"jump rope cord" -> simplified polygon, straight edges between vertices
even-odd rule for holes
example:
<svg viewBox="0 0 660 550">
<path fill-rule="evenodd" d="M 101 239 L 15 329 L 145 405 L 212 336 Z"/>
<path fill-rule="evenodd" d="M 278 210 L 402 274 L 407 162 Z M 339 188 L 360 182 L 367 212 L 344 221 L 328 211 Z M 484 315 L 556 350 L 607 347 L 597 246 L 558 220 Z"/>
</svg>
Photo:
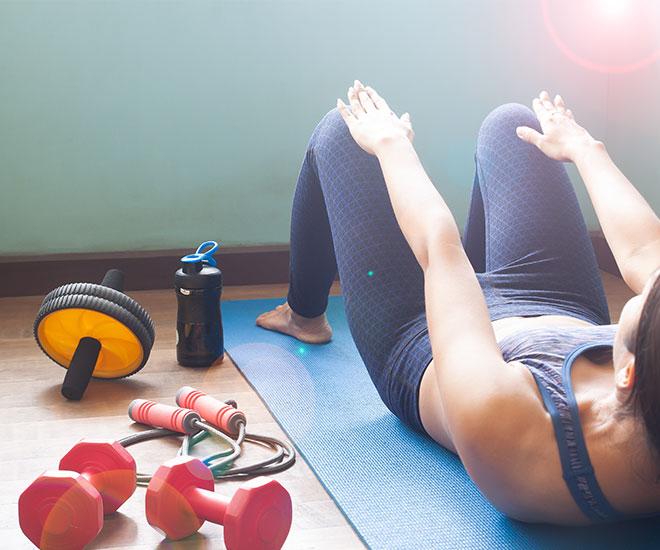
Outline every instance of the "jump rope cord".
<svg viewBox="0 0 660 550">
<path fill-rule="evenodd" d="M 177 455 L 189 455 L 192 447 L 210 436 L 216 437 L 229 446 L 226 450 L 218 452 L 201 459 L 211 470 L 216 480 L 225 479 L 232 479 L 271 474 L 282 471 L 290 467 L 295 461 L 296 456 L 293 447 L 284 441 L 268 436 L 246 432 L 245 423 L 240 423 L 238 436 L 235 440 L 208 423 L 196 420 L 194 425 L 200 430 L 193 435 L 185 435 Z M 272 449 L 274 454 L 269 458 L 244 467 L 231 468 L 231 464 L 241 453 L 241 445 L 246 441 Z M 117 441 L 125 447 L 156 438 L 168 436 L 181 436 L 179 432 L 161 428 L 156 428 L 127 436 Z M 151 474 L 137 473 L 137 481 L 138 485 L 147 485 L 152 478 Z"/>
</svg>

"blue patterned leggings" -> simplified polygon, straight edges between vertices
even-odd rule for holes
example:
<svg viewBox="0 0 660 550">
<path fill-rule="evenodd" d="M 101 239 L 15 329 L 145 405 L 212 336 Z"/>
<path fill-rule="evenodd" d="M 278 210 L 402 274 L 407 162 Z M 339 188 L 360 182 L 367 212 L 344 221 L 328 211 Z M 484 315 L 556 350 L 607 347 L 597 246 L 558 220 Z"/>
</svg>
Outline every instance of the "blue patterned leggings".
<svg viewBox="0 0 660 550">
<path fill-rule="evenodd" d="M 432 358 L 425 313 L 423 274 L 395 219 L 378 160 L 361 149 L 354 141 L 336 108 L 326 115 L 312 134 L 299 177 L 292 208 L 289 306 L 304 317 L 316 317 L 326 310 L 330 287 L 338 268 L 349 328 L 357 348 L 380 395 L 389 409 L 409 426 L 423 432 L 418 409 L 420 379 Z M 483 290 L 492 320 L 508 317 L 557 314 L 576 317 L 597 324 L 609 324 L 608 308 L 595 256 L 575 193 L 565 168 L 516 136 L 515 128 L 521 124 L 541 130 L 533 111 L 521 105 L 508 103 L 491 112 L 481 126 L 475 158 L 475 180 L 462 242 Z"/>
</svg>

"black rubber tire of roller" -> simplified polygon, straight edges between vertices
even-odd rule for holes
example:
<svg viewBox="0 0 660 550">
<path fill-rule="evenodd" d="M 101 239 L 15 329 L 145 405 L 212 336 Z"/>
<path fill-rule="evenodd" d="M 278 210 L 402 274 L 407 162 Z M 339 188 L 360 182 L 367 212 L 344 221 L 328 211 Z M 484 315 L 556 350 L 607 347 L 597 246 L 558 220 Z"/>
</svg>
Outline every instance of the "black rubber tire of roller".
<svg viewBox="0 0 660 550">
<path fill-rule="evenodd" d="M 59 287 L 47 294 L 42 303 L 42 307 L 49 301 L 65 295 L 86 295 L 98 297 L 107 300 L 123 307 L 133 314 L 142 322 L 149 332 L 152 340 L 155 338 L 155 331 L 153 322 L 146 310 L 136 301 L 125 294 L 110 287 L 92 283 L 71 283 Z"/>
<path fill-rule="evenodd" d="M 78 294 L 74 295 L 65 295 L 46 301 L 42 305 L 35 320 L 33 332 L 37 344 L 46 355 L 52 358 L 41 345 L 38 336 L 38 328 L 40 323 L 45 317 L 54 312 L 65 309 L 84 309 L 96 311 L 110 316 L 124 325 L 136 336 L 143 350 L 143 357 L 139 366 L 128 374 L 115 378 L 125 378 L 134 374 L 143 368 L 148 359 L 153 344 L 154 338 L 147 325 L 130 311 L 118 304 L 98 296 Z M 99 285 L 94 285 L 104 289 L 109 288 Z M 63 368 L 68 367 L 58 362 Z M 153 324 L 149 325 L 153 328 Z"/>
</svg>

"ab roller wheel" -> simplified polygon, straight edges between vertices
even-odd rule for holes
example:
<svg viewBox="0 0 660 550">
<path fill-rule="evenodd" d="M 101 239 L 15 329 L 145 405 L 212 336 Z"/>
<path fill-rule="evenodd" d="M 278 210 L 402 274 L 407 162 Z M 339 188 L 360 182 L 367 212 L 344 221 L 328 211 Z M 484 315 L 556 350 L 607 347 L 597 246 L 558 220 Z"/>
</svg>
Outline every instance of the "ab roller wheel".
<svg viewBox="0 0 660 550">
<path fill-rule="evenodd" d="M 58 287 L 46 296 L 37 315 L 34 326 L 34 336 L 42 351 L 54 361 L 68 370 L 62 386 L 62 393 L 67 399 L 76 400 L 80 399 L 92 377 L 114 379 L 130 376 L 142 368 L 148 359 L 154 340 L 154 325 L 148 313 L 134 300 L 122 293 L 123 285 L 123 274 L 117 270 L 109 270 L 101 284 L 75 283 Z"/>
</svg>

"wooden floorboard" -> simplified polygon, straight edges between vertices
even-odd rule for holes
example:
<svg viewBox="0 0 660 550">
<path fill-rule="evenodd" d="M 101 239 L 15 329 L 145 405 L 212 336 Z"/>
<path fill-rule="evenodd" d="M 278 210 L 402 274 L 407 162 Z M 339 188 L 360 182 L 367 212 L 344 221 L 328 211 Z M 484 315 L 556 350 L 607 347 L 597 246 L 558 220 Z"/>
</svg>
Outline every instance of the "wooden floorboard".
<svg viewBox="0 0 660 550">
<path fill-rule="evenodd" d="M 248 416 L 250 431 L 286 438 L 262 402 L 229 358 L 207 369 L 189 369 L 178 366 L 175 356 L 176 299 L 172 290 L 130 292 L 151 315 L 156 327 L 156 339 L 147 367 L 133 377 L 118 381 L 92 381 L 83 399 L 78 402 L 67 402 L 59 393 L 64 371 L 41 352 L 32 338 L 32 324 L 43 297 L 0 298 L 0 414 L 4 420 L 5 443 L 0 449 L 0 542 L 0 547 L 15 550 L 34 548 L 18 527 L 17 502 L 20 494 L 43 470 L 56 468 L 60 458 L 82 437 L 100 437 L 116 439 L 137 430 L 126 414 L 128 403 L 135 398 L 145 398 L 173 404 L 176 391 L 181 385 L 191 385 L 217 397 L 236 399 Z M 305 462 L 300 458 L 295 466 L 275 476 L 291 493 L 294 504 L 294 520 L 292 530 L 284 548 L 290 550 L 308 549 L 327 550 L 364 548 L 359 538 Z M 102 532 L 87 548 L 107 548 L 133 550 L 224 548 L 221 527 L 206 522 L 198 534 L 178 542 L 167 541 L 147 524 L 144 514 L 144 488 L 138 488 L 137 493 L 123 505 L 117 513 L 106 518 Z M 139 471 L 152 471 L 161 463 L 176 454 L 178 444 L 173 440 L 158 440 L 129 448 L 137 460 Z M 285 298 L 287 285 L 261 285 L 246 287 L 225 287 L 222 300 L 268 298 Z M 617 319 L 623 304 L 633 295 L 618 277 L 602 272 L 613 321 Z M 217 483 L 216 492 L 230 496 L 242 482 Z M 247 453 L 249 462 L 262 456 L 260 450 L 249 446 Z M 336 282 L 332 294 L 340 294 L 340 288 Z M 243 456 L 238 463 L 246 463 Z"/>
</svg>

